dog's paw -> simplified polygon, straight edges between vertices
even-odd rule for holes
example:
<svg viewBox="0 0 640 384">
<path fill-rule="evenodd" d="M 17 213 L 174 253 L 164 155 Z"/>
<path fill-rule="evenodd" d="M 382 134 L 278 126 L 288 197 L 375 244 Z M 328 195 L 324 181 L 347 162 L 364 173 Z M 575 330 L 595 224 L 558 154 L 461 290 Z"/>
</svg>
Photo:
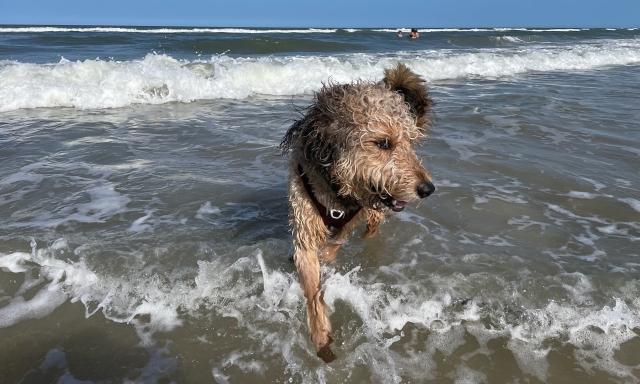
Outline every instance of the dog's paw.
<svg viewBox="0 0 640 384">
<path fill-rule="evenodd" d="M 363 239 L 370 239 L 376 236 L 378 232 L 377 228 L 372 230 L 371 231 L 368 227 L 367 230 L 363 233 L 362 238 Z"/>
<path fill-rule="evenodd" d="M 321 358 L 325 363 L 329 363 L 335 360 L 336 356 L 333 352 L 330 347 L 330 345 L 333 341 L 331 337 L 329 336 L 328 338 L 328 342 L 323 346 L 319 348 L 317 352 L 317 356 Z"/>
<path fill-rule="evenodd" d="M 312 338 L 313 343 L 317 352 L 317 356 L 321 358 L 325 363 L 329 363 L 337 358 L 331 349 L 330 346 L 333 341 L 333 339 L 328 331 L 325 331 Z"/>
</svg>

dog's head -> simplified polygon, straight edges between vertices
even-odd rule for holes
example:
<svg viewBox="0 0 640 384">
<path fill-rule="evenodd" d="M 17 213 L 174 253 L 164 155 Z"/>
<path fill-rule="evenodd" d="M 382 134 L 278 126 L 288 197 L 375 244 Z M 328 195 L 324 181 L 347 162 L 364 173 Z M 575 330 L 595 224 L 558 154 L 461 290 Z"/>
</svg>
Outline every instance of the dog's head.
<svg viewBox="0 0 640 384">
<path fill-rule="evenodd" d="M 424 135 L 428 124 L 431 104 L 424 81 L 401 63 L 386 71 L 383 81 L 378 83 L 362 82 L 341 85 L 329 84 L 316 93 L 314 102 L 301 119 L 294 123 L 285 136 L 281 146 L 285 150 L 292 149 L 299 160 L 314 168 L 332 184 L 340 196 L 354 198 L 364 206 L 377 209 L 390 208 L 395 211 L 402 211 L 407 202 L 430 195 L 435 190 L 429 173 L 422 165 L 415 153 L 414 146 Z"/>
</svg>

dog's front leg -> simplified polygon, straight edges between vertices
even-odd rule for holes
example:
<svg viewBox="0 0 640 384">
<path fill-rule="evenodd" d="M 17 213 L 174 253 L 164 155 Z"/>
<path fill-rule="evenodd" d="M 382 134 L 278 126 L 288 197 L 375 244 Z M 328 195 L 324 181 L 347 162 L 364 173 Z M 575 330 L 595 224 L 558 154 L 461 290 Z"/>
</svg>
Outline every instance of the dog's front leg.
<svg viewBox="0 0 640 384">
<path fill-rule="evenodd" d="M 341 247 L 346 241 L 346 240 L 340 237 L 330 237 L 326 242 L 320 249 L 318 253 L 319 260 L 325 263 L 329 263 L 334 261 L 338 251 Z"/>
<path fill-rule="evenodd" d="M 310 335 L 318 356 L 326 362 L 334 361 L 335 357 L 330 348 L 331 339 L 331 325 L 327 315 L 322 295 L 320 280 L 320 268 L 318 256 L 321 247 L 327 240 L 329 233 L 317 211 L 304 188 L 299 176 L 295 175 L 290 179 L 289 190 L 290 210 L 290 224 L 293 232 L 294 248 L 294 262 L 298 272 L 300 283 L 306 299 L 307 319 Z"/>
<path fill-rule="evenodd" d="M 311 336 L 312 341 L 316 349 L 318 356 L 326 362 L 332 362 L 336 357 L 329 347 L 332 341 L 331 334 L 331 325 L 327 316 L 320 284 L 320 268 L 316 250 L 308 250 L 296 249 L 294 256 L 295 265 L 298 271 L 300 281 L 307 303 L 307 322 Z"/>
<path fill-rule="evenodd" d="M 376 235 L 378 231 L 380 225 L 383 221 L 385 217 L 385 213 L 375 210 L 367 209 L 367 225 L 366 230 L 363 236 L 363 238 L 367 239 L 372 237 Z"/>
</svg>

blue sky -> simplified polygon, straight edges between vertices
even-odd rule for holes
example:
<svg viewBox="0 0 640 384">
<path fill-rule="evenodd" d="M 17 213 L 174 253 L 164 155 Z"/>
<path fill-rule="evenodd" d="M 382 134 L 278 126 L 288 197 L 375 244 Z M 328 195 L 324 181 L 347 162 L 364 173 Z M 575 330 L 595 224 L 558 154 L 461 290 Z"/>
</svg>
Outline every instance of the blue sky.
<svg viewBox="0 0 640 384">
<path fill-rule="evenodd" d="M 241 1 L 193 0 L 19 0 L 0 0 L 0 24 L 48 24 L 159 25 L 218 26 L 275 26 L 290 27 L 294 26 L 343 27 L 411 27 L 533 26 L 640 27 L 640 0 L 450 0 L 404 1 L 328 0 L 320 1 L 262 0 Z"/>
</svg>

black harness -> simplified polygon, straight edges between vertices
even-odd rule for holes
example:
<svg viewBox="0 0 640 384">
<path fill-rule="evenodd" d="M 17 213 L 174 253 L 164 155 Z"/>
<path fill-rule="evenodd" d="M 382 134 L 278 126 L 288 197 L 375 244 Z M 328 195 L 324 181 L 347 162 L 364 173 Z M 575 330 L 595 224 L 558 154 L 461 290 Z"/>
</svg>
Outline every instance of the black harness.
<svg viewBox="0 0 640 384">
<path fill-rule="evenodd" d="M 308 177 L 305 173 L 300 163 L 298 166 L 298 172 L 301 178 L 306 191 L 308 195 L 314 204 L 326 227 L 334 234 L 340 230 L 358 214 L 362 208 L 360 205 L 355 205 L 355 207 L 346 211 L 335 209 L 329 209 L 324 206 L 318 201 L 313 192 L 313 190 Z M 353 204 L 345 204 L 345 206 L 353 206 Z"/>
</svg>

